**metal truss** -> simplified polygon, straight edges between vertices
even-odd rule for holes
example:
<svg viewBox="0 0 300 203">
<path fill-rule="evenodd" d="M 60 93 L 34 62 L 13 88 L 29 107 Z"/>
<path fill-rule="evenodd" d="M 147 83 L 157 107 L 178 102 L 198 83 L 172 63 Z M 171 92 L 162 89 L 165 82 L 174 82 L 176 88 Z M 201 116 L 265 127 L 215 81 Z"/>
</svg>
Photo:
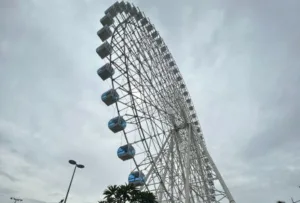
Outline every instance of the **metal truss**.
<svg viewBox="0 0 300 203">
<path fill-rule="evenodd" d="M 119 100 L 115 105 L 119 116 L 123 116 L 128 125 L 123 132 L 126 142 L 133 145 L 137 152 L 136 156 L 132 159 L 135 165 L 134 170 L 143 171 L 146 175 L 147 183 L 139 189 L 155 192 L 159 202 L 186 203 L 206 203 L 235 202 L 222 177 L 207 150 L 202 131 L 191 98 L 175 61 L 159 33 L 151 22 L 140 9 L 132 4 L 121 1 L 114 4 L 106 10 L 104 18 L 112 21 L 100 21 L 104 26 L 108 26 L 112 32 L 110 38 L 106 40 L 113 47 L 110 53 L 105 57 L 116 72 L 111 78 L 112 88 L 116 90 L 120 96 Z"/>
</svg>

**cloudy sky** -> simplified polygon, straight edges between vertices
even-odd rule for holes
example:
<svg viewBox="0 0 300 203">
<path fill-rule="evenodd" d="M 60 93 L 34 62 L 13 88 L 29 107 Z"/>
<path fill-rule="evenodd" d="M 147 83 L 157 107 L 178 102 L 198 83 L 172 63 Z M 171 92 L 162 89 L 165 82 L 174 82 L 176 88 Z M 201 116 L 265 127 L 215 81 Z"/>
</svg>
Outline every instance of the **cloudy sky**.
<svg viewBox="0 0 300 203">
<path fill-rule="evenodd" d="M 296 199 L 300 199 L 300 175 L 300 90 L 300 62 L 298 58 L 300 51 L 300 33 L 299 18 L 300 1 L 296 0 L 187 0 L 183 1 L 165 0 L 135 0 L 136 5 L 140 7 L 151 19 L 168 45 L 179 66 L 194 102 L 205 136 L 208 147 L 237 203 L 288 201 L 292 196 Z M 116 150 L 121 142 L 120 136 L 112 134 L 106 127 L 108 120 L 115 115 L 113 108 L 107 108 L 100 100 L 101 93 L 110 87 L 108 82 L 103 82 L 96 76 L 96 70 L 105 63 L 95 54 L 95 49 L 101 43 L 96 33 L 100 26 L 99 20 L 103 15 L 104 10 L 115 1 L 109 0 L 0 0 L 0 7 L 0 203 L 8 203 L 10 196 L 21 197 L 28 203 L 52 203 L 57 202 L 64 197 L 73 168 L 66 162 L 71 158 L 86 165 L 85 169 L 77 171 L 69 198 L 72 203 L 95 203 L 107 185 L 124 183 L 131 168 L 130 164 L 121 162 L 116 156 Z"/>
</svg>

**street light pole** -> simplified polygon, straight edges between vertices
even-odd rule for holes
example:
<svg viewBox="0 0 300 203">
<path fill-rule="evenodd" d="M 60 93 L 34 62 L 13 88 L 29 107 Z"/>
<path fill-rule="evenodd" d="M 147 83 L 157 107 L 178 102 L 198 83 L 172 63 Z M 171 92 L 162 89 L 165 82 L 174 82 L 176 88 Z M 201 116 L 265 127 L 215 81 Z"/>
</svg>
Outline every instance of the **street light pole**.
<svg viewBox="0 0 300 203">
<path fill-rule="evenodd" d="M 82 168 L 80 169 L 84 168 L 84 165 L 80 164 L 77 164 L 76 161 L 72 160 L 69 160 L 69 163 L 73 165 L 75 165 L 71 180 L 67 191 L 66 196 L 64 200 L 64 203 L 68 202 L 67 201 L 67 200 L 69 193 L 73 180 L 75 173 L 77 168 Z"/>
<path fill-rule="evenodd" d="M 300 202 L 300 200 L 296 201 L 292 200 L 294 199 L 292 198 L 291 197 L 292 203 L 296 203 Z"/>
<path fill-rule="evenodd" d="M 291 199 L 292 203 L 296 203 L 300 202 L 300 200 L 296 201 L 295 202 L 291 196 Z M 300 186 L 298 186 L 299 187 L 300 189 Z"/>
<path fill-rule="evenodd" d="M 18 199 L 18 198 L 11 197 L 10 199 L 14 201 L 14 203 L 16 203 L 18 201 L 24 201 L 22 199 Z"/>
</svg>

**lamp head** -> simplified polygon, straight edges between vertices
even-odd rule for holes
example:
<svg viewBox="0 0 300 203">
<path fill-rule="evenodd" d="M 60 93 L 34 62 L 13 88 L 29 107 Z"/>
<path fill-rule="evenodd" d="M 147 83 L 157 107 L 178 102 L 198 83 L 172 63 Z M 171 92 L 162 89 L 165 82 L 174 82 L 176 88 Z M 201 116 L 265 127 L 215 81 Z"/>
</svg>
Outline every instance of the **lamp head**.
<svg viewBox="0 0 300 203">
<path fill-rule="evenodd" d="M 82 169 L 83 167 L 84 169 L 84 165 L 80 164 L 78 164 L 77 167 Z"/>
<path fill-rule="evenodd" d="M 76 165 L 76 161 L 72 160 L 69 160 L 69 163 L 73 165 Z"/>
</svg>

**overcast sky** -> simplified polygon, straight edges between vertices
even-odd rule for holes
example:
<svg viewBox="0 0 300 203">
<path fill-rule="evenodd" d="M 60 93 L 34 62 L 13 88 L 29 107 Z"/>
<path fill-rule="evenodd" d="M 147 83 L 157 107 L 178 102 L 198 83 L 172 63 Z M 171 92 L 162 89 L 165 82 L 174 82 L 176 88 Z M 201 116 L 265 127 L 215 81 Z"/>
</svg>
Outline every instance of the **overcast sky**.
<svg viewBox="0 0 300 203">
<path fill-rule="evenodd" d="M 299 60 L 300 46 L 300 0 L 281 0 L 187 0 L 183 1 L 165 0 L 136 0 L 135 2 L 150 18 L 168 45 L 182 73 L 195 105 L 209 150 L 233 195 L 237 203 L 274 202 L 281 199 L 288 201 L 291 196 L 300 199 L 300 155 L 300 90 L 300 64 Z M 99 21 L 105 11 L 114 1 L 106 0 L 0 0 L 0 203 L 9 203 L 9 196 L 22 197 L 25 203 L 55 203 L 64 198 L 73 168 L 67 162 L 70 158 L 86 165 L 85 169 L 77 171 L 69 198 L 72 203 L 95 203 L 106 186 L 110 184 L 121 184 L 126 182 L 128 173 L 133 166 L 126 162 L 121 162 L 116 156 L 116 149 L 121 143 L 120 136 L 111 133 L 107 128 L 107 121 L 116 114 L 112 108 L 107 108 L 100 100 L 100 94 L 109 88 L 109 82 L 103 82 L 96 74 L 96 70 L 104 63 L 94 51 L 101 42 L 95 33 L 101 28 Z"/>
</svg>

